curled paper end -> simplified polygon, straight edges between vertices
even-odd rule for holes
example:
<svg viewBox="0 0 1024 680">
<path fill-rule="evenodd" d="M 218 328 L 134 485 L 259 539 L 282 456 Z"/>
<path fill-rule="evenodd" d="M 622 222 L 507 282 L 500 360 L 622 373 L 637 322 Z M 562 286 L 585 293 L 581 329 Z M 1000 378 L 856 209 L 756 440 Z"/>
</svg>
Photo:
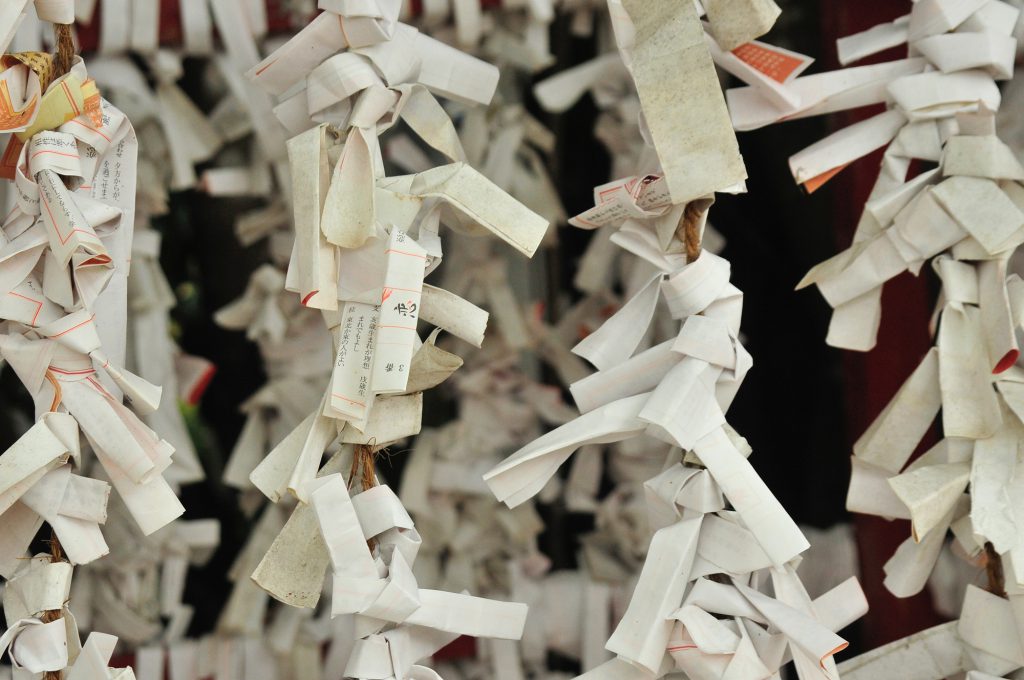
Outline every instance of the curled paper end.
<svg viewBox="0 0 1024 680">
<path fill-rule="evenodd" d="M 1012 349 L 1004 355 L 1002 359 L 997 363 L 992 372 L 994 376 L 1004 372 L 1014 366 L 1021 352 L 1017 349 Z"/>
<path fill-rule="evenodd" d="M 833 649 L 825 656 L 824 656 L 819 660 L 819 664 L 822 669 L 826 668 L 825 660 L 832 658 L 836 654 L 846 649 L 850 644 L 844 640 L 842 643 L 838 645 Z"/>
<path fill-rule="evenodd" d="M 831 169 L 807 180 L 801 184 L 807 194 L 811 194 L 829 181 L 850 164 L 846 163 Z"/>
</svg>

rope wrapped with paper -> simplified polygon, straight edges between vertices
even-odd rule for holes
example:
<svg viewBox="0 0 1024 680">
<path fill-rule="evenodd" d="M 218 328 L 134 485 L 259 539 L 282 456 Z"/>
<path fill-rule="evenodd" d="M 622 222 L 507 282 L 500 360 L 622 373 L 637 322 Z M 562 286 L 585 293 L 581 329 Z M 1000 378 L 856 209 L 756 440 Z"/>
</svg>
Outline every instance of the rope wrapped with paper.
<svg viewBox="0 0 1024 680">
<path fill-rule="evenodd" d="M 74 563 L 90 562 L 108 551 L 96 525 L 104 520 L 107 480 L 67 481 L 72 460 L 80 471 L 94 467 L 90 456 L 82 457 L 78 434 L 80 427 L 98 461 L 144 533 L 153 533 L 184 511 L 161 473 L 170 465 L 173 448 L 140 421 L 138 415 L 152 413 L 159 404 L 161 389 L 124 369 L 127 277 L 131 246 L 135 189 L 135 137 L 127 118 L 90 88 L 84 65 L 79 59 L 70 73 L 50 84 L 35 110 L 36 117 L 24 124 L 25 143 L 20 146 L 14 167 L 18 202 L 3 224 L 0 315 L 5 320 L 0 352 L 33 396 L 41 420 L 30 433 L 32 446 L 16 446 L 2 456 L 11 462 L 7 479 L 3 481 L 5 518 L 20 519 L 1 560 L 6 566 L 23 554 L 41 516 L 48 517 Z M 86 496 L 75 494 L 76 502 L 90 501 L 69 515 L 55 515 L 63 507 L 60 499 L 85 484 L 94 491 Z M 33 512 L 20 498 L 36 485 L 47 489 L 43 513 Z M 15 465 L 23 447 L 28 458 Z M 122 394 L 132 405 L 131 410 L 121 403 Z"/>
<path fill-rule="evenodd" d="M 888 110 L 840 130 L 791 157 L 790 168 L 796 181 L 812 192 L 852 162 L 878 149 L 885 148 L 881 169 L 850 248 L 812 269 L 798 287 L 816 285 L 834 310 L 827 342 L 835 346 L 866 351 L 874 346 L 880 319 L 881 285 L 904 271 L 919 272 L 923 263 L 948 250 L 958 262 L 972 263 L 1005 260 L 1023 240 L 1024 170 L 1015 156 L 995 135 L 992 112 L 1000 108 L 998 81 L 1012 77 L 1016 41 L 1011 35 L 1020 11 L 1001 0 L 962 2 L 936 0 L 908 5 L 911 13 L 893 22 L 838 40 L 840 62 L 847 64 L 889 48 L 908 44 L 909 58 L 799 77 L 781 87 L 791 101 L 784 107 L 756 85 L 727 91 L 734 126 L 742 131 L 781 121 L 884 103 Z M 1008 344 L 992 361 L 992 367 L 1007 367 L 1001 362 L 1017 345 L 1005 339 L 1012 322 L 1009 314 L 990 309 L 986 316 L 999 327 L 987 330 L 993 344 Z M 984 295 L 1007 297 L 1007 283 L 998 279 Z M 928 169 L 911 176 L 911 162 L 925 162 Z"/>
<path fill-rule="evenodd" d="M 609 242 L 636 256 L 647 274 L 630 300 L 571 350 L 599 370 L 570 386 L 581 416 L 535 440 L 487 473 L 485 479 L 497 498 L 513 508 L 539 493 L 577 448 L 593 453 L 603 444 L 647 437 L 675 448 L 659 474 L 645 484 L 651 537 L 647 556 L 626 611 L 604 647 L 616 657 L 586 671 L 581 678 L 657 678 L 679 670 L 694 678 L 768 678 L 792 659 L 800 678 L 837 677 L 833 655 L 847 645 L 835 632 L 864 613 L 867 604 L 854 578 L 812 601 L 795 572 L 807 540 L 747 461 L 751 448 L 726 422 L 725 414 L 753 361 L 738 338 L 743 294 L 731 284 L 729 262 L 698 247 L 715 191 L 739 191 L 746 175 L 712 63 L 725 62 L 753 80 L 763 81 L 771 67 L 750 56 L 765 47 L 751 41 L 769 29 L 778 13 L 772 2 L 705 2 L 710 26 L 705 30 L 691 3 L 657 3 L 613 0 L 609 3 L 619 49 L 635 84 L 642 111 L 641 130 L 658 157 L 654 168 L 595 188 L 595 207 L 569 220 L 577 227 L 602 230 Z M 674 337 L 651 346 L 651 329 L 666 316 Z M 602 63 L 583 75 L 595 83 L 613 67 Z M 679 109 L 679 93 L 686 93 L 687 107 Z"/>
<path fill-rule="evenodd" d="M 684 255 L 662 253 L 661 270 L 646 288 L 574 350 L 603 369 L 571 386 L 582 416 L 529 444 L 484 476 L 495 495 L 513 508 L 541 490 L 558 468 L 578 447 L 649 435 L 686 450 L 685 464 L 676 462 L 647 483 L 649 519 L 655 531 L 646 562 L 628 610 L 606 646 L 619 657 L 591 672 L 596 677 L 656 677 L 677 668 L 700 677 L 721 677 L 732 662 L 741 668 L 757 659 L 771 674 L 788 658 L 760 654 L 752 640 L 783 633 L 800 665 L 814 669 L 846 644 L 831 634 L 863 613 L 865 602 L 854 580 L 812 604 L 793 571 L 807 541 L 745 459 L 751 449 L 725 422 L 724 414 L 752 361 L 737 339 L 742 294 L 728 283 L 729 263 L 708 252 L 687 265 Z M 662 293 L 672 316 L 682 324 L 677 338 L 633 354 L 646 331 Z M 619 244 L 634 254 L 650 258 L 659 250 L 650 221 L 621 227 Z M 770 576 L 775 583 L 775 599 L 759 591 Z M 704 578 L 721 573 L 730 577 L 726 583 Z M 710 613 L 738 618 L 723 622 Z"/>
<path fill-rule="evenodd" d="M 283 286 L 298 297 L 304 307 L 321 311 L 335 348 L 329 384 L 312 412 L 253 469 L 249 481 L 275 503 L 296 499 L 297 505 L 254 569 L 253 580 L 273 597 L 295 607 L 315 607 L 329 565 L 334 575 L 331 614 L 351 621 L 347 634 L 355 643 L 337 662 L 346 677 L 378 679 L 436 677 L 432 671 L 414 664 L 461 634 L 517 640 L 525 622 L 526 606 L 418 587 L 411 570 L 421 542 L 410 518 L 388 486 L 375 485 L 371 453 L 420 432 L 423 391 L 447 379 L 462 361 L 435 346 L 436 332 L 423 342 L 417 331 L 421 319 L 479 347 L 489 315 L 462 297 L 423 282 L 441 263 L 441 223 L 471 235 L 495 235 L 529 257 L 538 247 L 549 223 L 469 166 L 452 122 L 433 94 L 469 103 L 488 103 L 496 86 L 498 70 L 397 22 L 400 3 L 391 0 L 367 3 L 321 0 L 322 15 L 248 72 L 253 82 L 280 100 L 274 110 L 293 137 L 287 144 L 295 238 Z M 386 176 L 378 136 L 400 120 L 451 163 L 406 176 Z M 340 470 L 353 455 L 362 463 L 363 491 L 351 494 Z M 260 309 L 274 309 L 276 294 L 252 293 L 266 301 Z M 324 452 L 337 452 L 321 467 Z"/>
<path fill-rule="evenodd" d="M 135 680 L 132 668 L 108 668 L 118 637 L 94 631 L 81 643 L 75 618 L 67 606 L 72 580 L 72 565 L 66 562 L 51 562 L 48 555 L 38 555 L 26 561 L 19 573 L 7 583 L 2 597 L 7 629 L 0 638 L 0 654 L 6 652 L 12 663 L 16 674 L 29 676 L 47 672 L 62 672 L 71 680 Z M 45 611 L 63 612 L 60 617 L 48 622 L 41 620 Z"/>
<path fill-rule="evenodd" d="M 0 575 L 5 576 L 4 607 L 8 628 L 0 643 L 19 672 L 91 680 L 134 677 L 131 669 L 107 668 L 117 637 L 93 632 L 82 646 L 76 621 L 68 609 L 72 566 L 90 563 L 114 549 L 124 561 L 134 536 L 151 536 L 184 512 L 168 480 L 174 448 L 139 419 L 157 412 L 162 389 L 126 369 L 128 280 L 135 216 L 137 145 L 134 129 L 124 114 L 103 98 L 69 41 L 74 2 L 40 0 L 34 4 L 38 18 L 56 23 L 57 57 L 38 52 L 6 54 L 1 61 L 0 105 L 9 113 L 0 126 L 11 134 L 1 163 L 3 176 L 13 181 L 15 203 L 0 229 L 0 355 L 20 379 L 35 402 L 36 424 L 0 457 L 0 513 L 5 528 L 0 546 Z M 85 603 L 83 616 L 90 629 L 92 594 L 107 604 L 105 613 L 122 624 L 132 618 L 116 595 L 97 583 L 97 571 L 75 586 Z M 185 628 L 189 613 L 180 603 L 184 571 L 179 569 L 177 583 L 166 574 L 164 612 Z M 28 559 L 25 554 L 43 522 L 50 524 L 52 554 Z M 26 1 L 4 5 L 5 48 L 27 9 Z M 180 550 L 185 536 L 165 531 L 150 543 L 176 543 L 168 552 Z M 174 559 L 155 550 L 147 568 L 151 575 Z M 110 516 L 110 547 L 100 529 Z M 117 489 L 120 502 L 108 504 L 111 487 Z M 177 470 L 176 481 L 188 475 Z"/>
<path fill-rule="evenodd" d="M 249 417 L 225 474 L 225 482 L 245 490 L 243 505 L 249 513 L 259 506 L 258 491 L 248 477 L 261 460 L 318 405 L 331 372 L 330 339 L 316 310 L 299 304 L 299 298 L 285 290 L 286 276 L 269 264 L 255 273 L 243 298 L 218 312 L 218 322 L 227 327 L 246 330 L 259 344 L 271 379 L 243 407 Z M 507 143 L 488 145 L 489 134 L 502 134 L 512 143 L 524 138 L 541 147 L 550 141 L 550 133 L 512 105 L 491 121 L 489 112 L 468 107 L 462 114 L 467 134 L 472 138 L 465 158 L 489 171 L 507 161 L 511 166 L 493 178 L 495 183 L 532 204 L 537 203 L 533 188 L 548 179 L 536 154 L 523 143 L 519 149 Z M 455 242 L 457 260 L 474 262 L 445 280 L 445 287 L 481 303 L 476 291 L 484 289 L 483 299 L 498 312 L 498 324 L 506 343 L 516 348 L 528 345 L 530 338 L 507 283 L 500 259 L 482 254 L 487 247 L 459 249 L 463 242 Z M 265 612 L 267 594 L 250 583 L 240 567 L 232 571 L 235 583 L 228 606 L 217 628 L 226 633 L 260 634 L 264 628 L 257 612 Z M 275 265 L 286 266 L 292 250 L 290 228 L 286 237 L 279 227 L 282 221 L 276 205 L 238 221 L 238 234 L 246 243 L 269 234 Z M 444 379 L 461 365 L 461 358 L 436 346 L 437 330 L 427 338 L 417 362 L 416 374 L 425 386 Z M 405 132 L 390 135 L 385 145 L 387 155 L 400 167 L 413 172 L 429 171 L 433 164 Z M 325 669 L 340 674 L 346 661 L 341 651 L 351 648 L 352 630 L 334 624 L 327 641 L 332 652 L 325 661 Z M 264 532 L 255 533 L 245 551 L 258 553 L 254 566 L 271 545 Z M 274 609 L 267 630 L 279 629 L 276 620 L 291 616 L 287 610 Z M 482 324 L 464 329 L 463 333 L 477 343 L 482 339 Z M 527 171 L 510 171 L 514 157 L 524 155 L 528 162 Z M 213 194 L 212 180 L 220 181 L 226 174 L 204 172 L 204 183 Z M 549 199 L 537 208 L 558 216 L 561 207 Z M 297 638 L 305 640 L 316 625 L 309 619 Z M 279 515 L 271 511 L 260 522 Z M 474 324 L 486 318 L 478 314 Z M 279 636 L 271 644 L 277 650 Z"/>
<path fill-rule="evenodd" d="M 913 520 L 913 534 L 886 566 L 888 588 L 901 597 L 922 589 L 950 527 L 966 555 L 977 557 L 989 541 L 1006 562 L 1018 544 L 1013 516 L 1014 453 L 1022 433 L 1018 331 L 1021 323 L 1024 286 L 1018 276 L 1007 273 L 1007 261 L 1024 239 L 1024 169 L 1012 151 L 996 137 L 993 111 L 1000 104 L 996 80 L 1011 77 L 1015 41 L 1010 35 L 1019 11 L 997 0 L 990 2 L 956 3 L 938 1 L 913 4 L 910 16 L 839 41 L 841 60 L 848 62 L 904 42 L 922 56 L 887 65 L 888 75 L 873 81 L 871 97 L 845 98 L 846 89 L 831 94 L 845 109 L 889 97 L 892 109 L 837 133 L 792 157 L 791 164 L 798 182 L 835 172 L 865 153 L 887 144 L 881 171 L 850 248 L 812 270 L 801 285 L 815 283 L 835 310 L 828 342 L 853 349 L 871 349 L 879 326 L 881 288 L 885 281 L 908 269 L 916 273 L 929 258 L 943 288 L 936 312 L 936 347 L 931 350 L 886 408 L 854 446 L 854 471 L 848 504 L 852 510 Z M 908 466 L 913 451 L 941 411 L 944 439 Z M 818 76 L 824 87 L 857 73 L 855 68 Z M 907 179 L 912 160 L 931 161 L 938 166 Z M 1010 568 L 1015 581 L 1024 584 L 1024 572 Z M 899 62 L 909 69 L 898 74 L 892 69 Z"/>
<path fill-rule="evenodd" d="M 942 285 L 933 320 L 935 345 L 853 447 L 853 469 L 847 502 L 849 510 L 911 521 L 911 534 L 884 566 L 886 588 L 899 598 L 914 595 L 925 587 L 951 530 L 953 553 L 988 571 L 990 593 L 969 585 L 958 622 L 934 628 L 840 664 L 846 678 L 908 677 L 936 679 L 967 671 L 972 678 L 1002 676 L 1024 665 L 1021 618 L 1024 554 L 1021 550 L 1018 450 L 1024 431 L 1018 335 L 1024 313 L 1024 283 L 1006 265 L 1024 239 L 1024 169 L 1013 151 L 997 137 L 994 119 L 1001 97 L 997 82 L 1012 77 L 1019 9 L 1000 0 L 924 0 L 908 5 L 909 15 L 837 41 L 842 64 L 907 44 L 908 58 L 797 78 L 783 87 L 791 102 L 784 105 L 755 84 L 727 92 L 736 129 L 751 129 L 778 121 L 884 103 L 887 110 L 841 130 L 790 157 L 790 167 L 796 181 L 812 192 L 857 159 L 884 147 L 880 171 L 849 248 L 812 269 L 799 286 L 815 284 L 834 310 L 827 343 L 864 352 L 874 347 L 880 323 L 883 283 L 907 270 L 917 275 L 928 260 Z M 915 461 L 909 462 L 941 413 L 942 438 Z"/>
</svg>

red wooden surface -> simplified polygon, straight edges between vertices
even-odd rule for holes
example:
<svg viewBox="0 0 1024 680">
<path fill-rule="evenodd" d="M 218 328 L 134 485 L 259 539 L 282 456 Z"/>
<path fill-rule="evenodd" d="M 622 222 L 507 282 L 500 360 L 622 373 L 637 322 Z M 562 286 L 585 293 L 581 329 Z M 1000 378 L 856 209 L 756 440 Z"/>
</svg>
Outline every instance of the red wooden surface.
<svg viewBox="0 0 1024 680">
<path fill-rule="evenodd" d="M 170 47 L 180 45 L 183 40 L 178 0 L 160 0 L 159 39 L 161 46 Z M 99 20 L 103 2 L 100 0 L 97 4 L 97 10 L 90 24 L 77 26 L 81 52 L 93 51 L 98 44 Z M 289 17 L 282 11 L 280 0 L 266 0 L 268 15 L 268 26 L 271 33 L 282 32 L 292 30 Z M 410 0 L 410 8 L 413 15 L 417 15 L 421 10 L 421 0 Z M 500 0 L 481 0 L 481 6 L 485 8 L 501 6 Z"/>
<path fill-rule="evenodd" d="M 159 41 L 162 46 L 173 46 L 182 44 L 182 32 L 180 15 L 178 7 L 178 0 L 160 0 Z M 87 52 L 95 49 L 98 43 L 99 28 L 103 2 L 97 2 L 96 12 L 91 23 L 87 25 L 80 24 L 76 26 L 81 50 Z M 286 30 L 290 27 L 288 18 L 280 9 L 280 0 L 267 0 L 268 16 L 268 25 L 272 33 Z"/>
<path fill-rule="evenodd" d="M 885 285 L 883 296 L 883 317 L 876 348 L 868 353 L 844 352 L 845 403 L 850 444 L 863 433 L 917 365 L 932 344 L 928 331 L 932 301 L 925 275 L 916 278 L 906 273 Z M 853 519 L 856 531 L 862 582 L 870 607 L 863 626 L 865 648 L 870 649 L 942 622 L 926 591 L 912 598 L 900 599 L 893 597 L 883 586 L 883 565 L 910 534 L 909 522 L 888 520 L 856 514 Z M 822 61 L 826 69 L 839 68 L 835 54 L 835 39 L 892 20 L 909 11 L 910 2 L 887 0 L 860 0 L 856 2 L 822 2 L 823 30 Z M 833 211 L 837 248 L 845 248 L 851 242 L 856 225 L 878 173 L 881 156 L 881 151 L 853 164 L 830 182 L 834 203 Z M 840 128 L 878 113 L 881 106 L 837 115 L 835 122 Z M 889 51 L 860 63 L 882 62 L 905 56 L 905 47 Z"/>
</svg>

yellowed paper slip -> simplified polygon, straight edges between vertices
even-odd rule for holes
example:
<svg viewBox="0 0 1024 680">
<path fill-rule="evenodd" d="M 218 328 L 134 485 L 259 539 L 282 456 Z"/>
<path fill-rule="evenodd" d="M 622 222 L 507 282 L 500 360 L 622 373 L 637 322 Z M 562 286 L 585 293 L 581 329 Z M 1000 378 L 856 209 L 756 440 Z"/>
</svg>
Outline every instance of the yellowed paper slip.
<svg viewBox="0 0 1024 680">
<path fill-rule="evenodd" d="M 613 0 L 610 7 L 616 22 L 617 38 L 633 76 L 650 134 L 669 187 L 673 203 L 683 203 L 742 182 L 747 176 L 714 66 L 706 46 L 703 27 L 691 3 L 666 0 Z M 624 44 L 630 25 L 634 32 L 631 44 Z"/>
</svg>

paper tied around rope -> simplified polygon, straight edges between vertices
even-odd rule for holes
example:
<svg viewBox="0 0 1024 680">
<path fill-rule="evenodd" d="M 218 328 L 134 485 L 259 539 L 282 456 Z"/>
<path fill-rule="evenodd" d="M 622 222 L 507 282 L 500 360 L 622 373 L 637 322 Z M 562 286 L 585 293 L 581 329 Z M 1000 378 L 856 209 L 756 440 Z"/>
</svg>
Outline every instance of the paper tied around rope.
<svg viewBox="0 0 1024 680">
<path fill-rule="evenodd" d="M 59 672 L 68 665 L 68 652 L 67 629 L 65 622 L 60 618 L 47 623 L 35 618 L 16 620 L 0 638 L 0 654 L 6 651 L 15 668 L 23 669 L 31 673 L 42 673 Z"/>
<path fill-rule="evenodd" d="M 727 302 L 734 297 L 728 283 L 728 262 L 708 253 L 680 269 L 680 274 L 696 274 L 676 281 L 676 308 L 686 312 L 674 358 L 647 379 L 644 373 L 633 371 L 624 392 L 567 424 L 548 433 L 512 455 L 484 476 L 497 497 L 512 508 L 538 492 L 559 467 L 580 445 L 616 442 L 647 431 L 660 439 L 692 450 L 708 468 L 777 565 L 786 562 L 808 546 L 805 539 L 726 433 L 723 409 L 727 408 L 751 361 L 729 329 L 738 326 L 738 308 Z M 601 370 L 610 371 L 617 365 L 628 366 L 636 345 L 618 354 L 621 358 Z M 722 341 L 733 345 L 735 354 L 723 356 L 719 348 Z M 646 317 L 649 324 L 652 307 Z"/>
<path fill-rule="evenodd" d="M 701 250 L 702 225 L 701 218 L 713 202 L 713 198 L 704 200 L 687 202 L 676 231 L 677 238 L 684 243 L 688 263 L 692 263 L 699 257 Z"/>
<path fill-rule="evenodd" d="M 324 466 L 319 477 L 305 489 L 311 503 L 301 503 L 273 544 L 292 542 L 305 547 L 302 569 L 310 570 L 309 586 L 319 595 L 324 572 L 330 564 L 334 574 L 332 614 L 355 614 L 356 645 L 345 673 L 354 678 L 385 671 L 404 678 L 409 666 L 461 634 L 512 639 L 522 635 L 526 611 L 525 605 L 491 601 L 467 595 L 419 589 L 409 567 L 414 563 L 421 542 L 408 515 L 388 486 L 376 485 L 350 497 L 345 479 L 337 472 L 343 457 L 337 454 Z M 286 576 L 296 556 L 272 546 L 253 575 L 256 582 L 276 596 L 291 600 L 299 581 Z M 301 607 L 316 604 L 314 599 L 294 602 Z M 389 621 L 397 627 L 381 632 Z M 367 540 L 377 539 L 372 552 Z M 393 655 L 404 649 L 400 660 Z M 277 593 L 283 587 L 288 593 Z M 366 670 L 369 664 L 377 670 Z"/>
<path fill-rule="evenodd" d="M 1012 74 L 1013 50 L 1005 48 L 1019 11 L 1002 3 L 954 3 L 937 1 L 913 4 L 909 16 L 839 41 L 839 49 L 843 64 L 906 43 L 919 57 L 799 77 L 781 86 L 798 102 L 788 107 L 770 101 L 755 87 L 732 89 L 727 93 L 736 129 L 747 129 L 771 122 L 888 102 L 889 110 L 836 132 L 790 157 L 794 179 L 812 192 L 852 162 L 879 148 L 886 147 L 882 167 L 850 249 L 813 269 L 801 285 L 815 283 L 835 310 L 828 335 L 829 344 L 863 351 L 873 348 L 881 315 L 880 292 L 882 283 L 906 269 L 916 273 L 922 262 L 949 248 L 959 260 L 989 260 L 1003 258 L 1024 239 L 1020 180 L 1024 169 L 995 134 L 991 113 L 1001 102 L 994 80 Z M 1016 350 L 1005 314 L 999 322 L 989 315 L 1004 347 L 992 365 L 1004 370 Z M 940 167 L 907 180 L 912 158 L 939 162 Z"/>
<path fill-rule="evenodd" d="M 1000 279 L 998 260 L 1004 260 L 1024 239 L 1024 192 L 1012 177 L 1020 176 L 1020 163 L 1000 163 L 989 160 L 1004 157 L 995 151 L 1001 143 L 990 135 L 960 135 L 949 137 L 942 155 L 944 180 L 935 169 L 904 183 L 905 163 L 884 163 L 875 193 L 867 205 L 857 238 L 849 249 L 812 269 L 799 286 L 815 284 L 835 310 L 829 332 L 829 343 L 861 351 L 873 347 L 879 323 L 881 285 L 906 269 L 916 273 L 924 261 L 948 250 L 956 261 L 975 260 L 957 264 L 958 268 L 975 267 L 985 296 L 971 300 L 970 304 L 982 307 L 992 370 L 999 372 L 1011 366 L 1018 349 L 1012 329 L 1020 319 L 1012 309 L 1018 298 L 1010 299 L 1010 289 L 1016 285 L 1004 271 Z M 885 154 L 892 160 L 902 153 L 925 154 L 939 161 L 939 139 L 935 122 L 921 122 L 914 126 L 931 128 L 932 150 L 904 151 L 894 143 Z M 974 163 L 969 168 L 963 150 L 966 146 L 991 138 L 993 151 L 986 153 L 985 169 Z M 952 264 L 938 271 L 952 286 Z M 954 305 L 963 302 L 961 292 L 950 290 Z M 962 125 L 972 125 L 972 116 L 959 116 Z M 974 115 L 973 120 L 991 119 L 990 113 Z"/>
<path fill-rule="evenodd" d="M 4 129 L 14 132 L 0 160 L 0 178 L 15 179 L 19 158 L 28 142 L 37 132 L 56 131 L 70 121 L 81 118 L 83 124 L 91 128 L 103 128 L 101 97 L 94 81 L 88 78 L 79 60 L 71 72 L 51 83 L 43 95 L 39 97 L 37 84 L 39 77 L 35 71 L 20 63 L 7 69 L 6 73 L 14 69 L 25 69 L 29 74 L 27 96 L 31 97 L 15 115 L 9 116 L 0 122 Z M 11 101 L 10 88 L 6 86 L 8 80 L 1 80 L 0 85 L 0 106 L 12 111 L 16 105 Z"/>
</svg>

